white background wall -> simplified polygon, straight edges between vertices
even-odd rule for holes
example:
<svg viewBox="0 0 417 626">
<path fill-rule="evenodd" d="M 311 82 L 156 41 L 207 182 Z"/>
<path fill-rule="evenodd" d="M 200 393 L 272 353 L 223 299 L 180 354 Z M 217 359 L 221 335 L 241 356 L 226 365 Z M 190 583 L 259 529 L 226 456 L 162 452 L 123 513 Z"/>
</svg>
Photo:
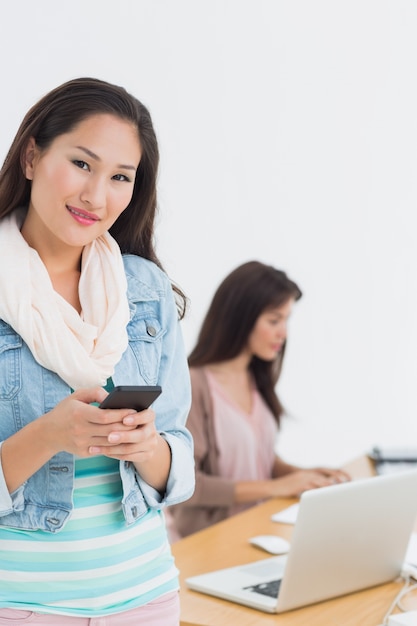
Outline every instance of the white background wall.
<svg viewBox="0 0 417 626">
<path fill-rule="evenodd" d="M 417 177 L 417 2 L 410 0 L 74 0 L 70 2 L 14 0 L 3 5 L 0 20 L 0 51 L 2 60 L 0 154 L 2 160 L 26 109 L 49 89 L 71 78 L 87 74 L 123 85 L 149 106 L 158 135 L 162 157 L 159 186 L 160 214 L 157 235 L 157 250 L 169 274 L 184 288 L 192 303 L 183 327 L 186 344 L 190 351 L 212 293 L 227 272 L 244 261 L 257 258 L 283 269 L 303 288 L 304 296 L 294 311 L 286 360 L 278 391 L 293 416 L 285 421 L 278 447 L 285 458 L 298 463 L 342 463 L 378 444 L 417 445 L 417 261 L 416 231 Z"/>
</svg>

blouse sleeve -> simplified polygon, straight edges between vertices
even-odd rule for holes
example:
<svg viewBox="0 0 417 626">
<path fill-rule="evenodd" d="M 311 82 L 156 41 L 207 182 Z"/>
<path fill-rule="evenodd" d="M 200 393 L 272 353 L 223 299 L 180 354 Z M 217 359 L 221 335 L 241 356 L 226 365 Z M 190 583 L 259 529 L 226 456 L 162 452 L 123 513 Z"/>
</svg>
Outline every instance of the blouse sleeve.
<svg viewBox="0 0 417 626">
<path fill-rule="evenodd" d="M 214 426 L 213 409 L 210 394 L 204 372 L 197 368 L 191 370 L 192 400 L 187 426 L 194 438 L 194 454 L 196 473 L 196 482 L 194 495 L 183 505 L 189 507 L 230 507 L 234 500 L 234 481 L 218 476 L 218 452 Z"/>
</svg>

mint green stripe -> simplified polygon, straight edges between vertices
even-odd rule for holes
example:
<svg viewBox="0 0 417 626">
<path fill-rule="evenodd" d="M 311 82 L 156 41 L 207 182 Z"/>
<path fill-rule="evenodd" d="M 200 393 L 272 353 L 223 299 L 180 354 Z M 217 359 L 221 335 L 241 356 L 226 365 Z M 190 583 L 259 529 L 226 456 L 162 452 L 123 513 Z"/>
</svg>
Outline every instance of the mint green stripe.
<svg viewBox="0 0 417 626">
<path fill-rule="evenodd" d="M 42 612 L 57 614 L 90 617 L 98 617 L 136 608 L 140 607 L 164 594 L 178 589 L 178 580 L 175 578 L 139 597 L 135 597 L 130 601 L 120 604 L 108 606 L 94 610 L 78 609 L 69 609 L 64 606 L 58 607 L 55 606 L 48 611 L 46 606 L 42 607 Z M 0 597 L 0 608 L 16 608 L 22 610 L 37 611 L 40 607 L 36 604 L 25 601 L 12 599 L 4 601 Z"/>
<path fill-rule="evenodd" d="M 65 602 L 75 598 L 95 599 L 122 589 L 127 590 L 171 569 L 173 565 L 172 555 L 166 551 L 166 532 L 163 524 L 156 523 L 156 527 L 143 531 L 143 523 L 163 514 L 152 510 L 135 526 L 127 527 L 121 509 L 97 514 L 94 506 L 107 505 L 113 509 L 115 504 L 120 507 L 122 491 L 117 461 L 103 457 L 94 457 L 90 459 L 76 459 L 76 480 L 74 494 L 74 508 L 81 511 L 86 507 L 91 507 L 91 517 L 83 519 L 70 519 L 61 532 L 52 534 L 41 531 L 30 531 L 0 528 L 0 539 L 6 548 L 0 551 L 0 568 L 6 572 L 0 580 L 0 606 L 46 611 L 46 605 L 59 601 L 62 614 L 97 616 L 110 612 L 103 601 L 98 610 L 83 609 L 75 610 L 66 607 Z M 111 606 L 111 613 L 136 607 L 157 597 L 162 593 L 178 588 L 178 577 L 173 567 L 172 580 L 158 588 L 152 589 L 145 596 Z M 157 560 L 133 569 L 130 560 L 144 555 L 151 550 L 163 552 Z M 75 551 L 73 541 L 97 539 L 100 545 L 93 549 Z M 104 568 L 122 565 L 126 568 L 117 575 L 100 576 Z M 30 582 L 24 579 L 26 574 L 41 572 L 50 580 Z M 40 550 L 34 553 L 24 549 L 25 543 L 36 541 Z M 21 541 L 22 550 L 7 550 L 9 540 Z M 12 584 L 8 572 L 21 572 L 20 580 Z M 71 578 L 63 582 L 56 581 L 60 571 L 69 574 Z M 59 551 L 60 542 L 71 545 L 71 553 Z M 89 477 L 91 485 L 82 487 L 78 477 Z M 107 479 L 103 484 L 95 483 L 95 476 Z M 117 539 L 123 539 L 121 544 L 112 543 Z M 129 540 L 122 537 L 129 530 Z M 80 578 L 80 572 L 87 576 L 86 580 Z M 132 536 L 132 530 L 137 530 L 137 534 Z M 58 612 L 54 607 L 51 612 Z"/>
</svg>

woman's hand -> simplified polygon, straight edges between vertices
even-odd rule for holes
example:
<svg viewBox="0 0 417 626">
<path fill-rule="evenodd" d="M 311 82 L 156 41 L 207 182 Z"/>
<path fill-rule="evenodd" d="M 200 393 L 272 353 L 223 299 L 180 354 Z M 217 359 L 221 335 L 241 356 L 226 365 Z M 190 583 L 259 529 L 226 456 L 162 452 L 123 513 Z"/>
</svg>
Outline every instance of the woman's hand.
<svg viewBox="0 0 417 626">
<path fill-rule="evenodd" d="M 342 470 L 344 469 L 336 468 L 317 467 L 309 470 L 320 473 L 324 476 L 332 480 L 333 483 L 341 483 L 350 481 L 351 479 L 350 475 L 346 471 Z"/>
<path fill-rule="evenodd" d="M 89 448 L 89 454 L 100 454 L 123 461 L 131 461 L 143 480 L 161 493 L 164 493 L 169 474 L 171 463 L 171 451 L 169 445 L 156 429 L 155 420 L 155 413 L 151 408 L 138 412 L 129 412 L 111 409 L 101 409 L 102 413 L 109 414 L 107 423 L 111 424 L 111 420 L 120 417 L 121 423 L 117 419 L 113 423 L 114 428 L 108 433 L 106 441 L 97 442 Z"/>
<path fill-rule="evenodd" d="M 303 492 L 308 490 L 336 484 L 350 480 L 349 476 L 341 470 L 337 470 L 322 468 L 314 468 L 312 469 L 300 469 L 273 480 L 272 491 L 271 495 L 275 497 L 299 497 Z"/>
<path fill-rule="evenodd" d="M 298 497 L 305 491 L 336 484 L 350 480 L 350 476 L 344 471 L 339 469 L 318 468 L 304 469 L 298 467 L 285 464 L 278 458 L 276 466 L 283 472 L 273 479 L 260 481 L 240 481 L 235 484 L 235 502 L 240 503 L 254 502 L 272 497 Z"/>
<path fill-rule="evenodd" d="M 89 449 L 89 454 L 100 454 L 121 460 L 134 462 L 140 464 L 150 460 L 154 454 L 159 444 L 160 436 L 155 427 L 155 412 L 151 409 L 147 409 L 139 412 L 131 411 L 126 416 L 126 411 L 111 409 L 103 409 L 102 413 L 108 414 L 108 423 L 115 425 L 107 435 L 105 441 L 98 442 Z"/>
<path fill-rule="evenodd" d="M 102 387 L 78 390 L 57 404 L 56 407 L 42 417 L 44 435 L 43 440 L 46 446 L 50 447 L 51 457 L 58 452 L 63 451 L 82 457 L 86 457 L 92 454 L 104 453 L 91 451 L 112 447 L 113 443 L 109 439 L 110 434 L 119 432 L 124 433 L 135 430 L 135 424 L 124 423 L 123 420 L 135 412 L 131 409 L 106 410 L 100 409 L 91 403 L 99 403 L 106 397 L 107 393 Z"/>
<path fill-rule="evenodd" d="M 90 457 L 92 448 L 111 447 L 108 437 L 112 433 L 120 431 L 125 433 L 136 429 L 134 424 L 124 424 L 122 420 L 132 414 L 132 409 L 112 411 L 100 409 L 90 403 L 100 403 L 108 394 L 102 387 L 78 390 L 56 405 L 52 410 L 29 423 L 4 441 L 1 448 L 1 459 L 4 477 L 10 493 L 14 491 L 55 455 L 63 451 L 82 457 Z"/>
<path fill-rule="evenodd" d="M 106 397 L 106 391 L 100 388 L 77 391 L 61 402 L 48 414 L 42 417 L 49 422 L 48 437 L 51 447 L 51 456 L 61 450 L 83 457 L 100 454 L 115 459 L 132 462 L 144 481 L 163 494 L 165 489 L 171 463 L 171 452 L 168 444 L 158 432 L 155 425 L 155 413 L 151 408 L 138 412 L 131 409 L 101 409 L 89 403 L 100 402 Z"/>
</svg>

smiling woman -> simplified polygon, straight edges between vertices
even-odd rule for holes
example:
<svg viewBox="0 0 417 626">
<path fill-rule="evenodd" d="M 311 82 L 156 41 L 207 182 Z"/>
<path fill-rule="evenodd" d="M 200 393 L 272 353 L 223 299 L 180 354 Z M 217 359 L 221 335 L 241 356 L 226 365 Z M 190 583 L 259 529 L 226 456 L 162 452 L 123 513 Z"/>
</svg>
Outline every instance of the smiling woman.
<svg viewBox="0 0 417 626">
<path fill-rule="evenodd" d="M 81 310 L 78 294 L 78 286 L 81 256 L 83 247 L 106 232 L 128 206 L 132 196 L 136 171 L 140 162 L 141 148 L 137 131 L 131 123 L 109 114 L 97 114 L 89 117 L 78 124 L 69 132 L 59 136 L 44 150 L 40 150 L 32 136 L 29 141 L 25 153 L 25 177 L 32 182 L 31 195 L 27 213 L 21 232 L 27 243 L 38 252 L 48 272 L 55 290 L 66 298 L 80 314 Z"/>
<path fill-rule="evenodd" d="M 185 310 L 185 296 L 169 282 L 153 248 L 158 148 L 149 112 L 139 101 L 120 87 L 88 77 L 62 84 L 33 106 L 22 122 L 0 174 L 0 562 L 0 617 L 21 623 L 35 618 L 37 625 L 85 624 L 98 615 L 104 624 L 121 626 L 136 623 L 170 626 L 179 624 L 178 575 L 169 545 L 163 508 L 191 496 L 194 486 L 192 439 L 185 425 L 190 403 L 189 375 L 179 324 Z M 156 385 L 164 391 L 151 408 L 137 412 L 127 408 L 102 409 L 97 406 L 115 385 Z"/>
<path fill-rule="evenodd" d="M 132 196 L 136 170 L 140 161 L 141 151 L 138 133 L 132 124 L 110 115 L 102 114 L 92 116 L 81 122 L 71 131 L 58 137 L 45 151 L 40 151 L 33 138 L 29 141 L 25 156 L 25 166 L 26 178 L 33 181 L 31 198 L 25 226 L 34 211 L 38 213 L 43 210 L 37 204 L 44 206 L 45 217 L 37 216 L 50 225 L 51 220 L 62 218 L 56 209 L 60 206 L 76 217 L 78 222 L 83 225 L 98 225 L 95 237 L 108 230 L 128 205 Z M 121 163 L 131 163 L 131 165 L 121 165 Z M 81 237 L 81 229 L 77 237 Z"/>
</svg>

